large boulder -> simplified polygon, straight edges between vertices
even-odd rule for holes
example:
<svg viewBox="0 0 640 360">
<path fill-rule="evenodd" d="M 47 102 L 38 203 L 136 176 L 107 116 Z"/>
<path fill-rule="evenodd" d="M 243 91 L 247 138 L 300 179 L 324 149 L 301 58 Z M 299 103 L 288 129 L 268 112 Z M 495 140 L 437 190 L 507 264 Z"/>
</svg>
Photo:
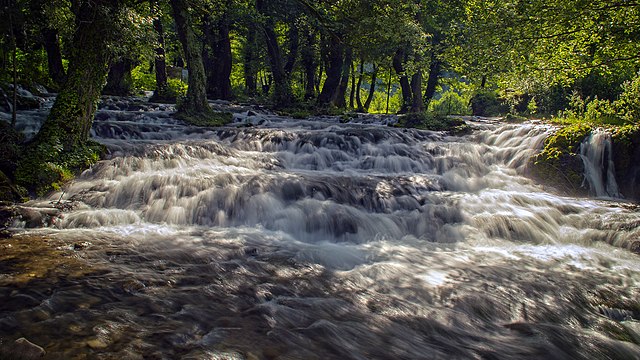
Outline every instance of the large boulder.
<svg viewBox="0 0 640 360">
<path fill-rule="evenodd" d="M 592 129 L 589 125 L 573 125 L 560 129 L 546 139 L 543 151 L 532 158 L 528 168 L 530 176 L 540 183 L 554 188 L 563 194 L 574 196 L 589 196 L 589 189 L 584 183 L 584 164 L 579 154 L 580 149 L 580 145 L 583 141 L 591 133 Z"/>
</svg>

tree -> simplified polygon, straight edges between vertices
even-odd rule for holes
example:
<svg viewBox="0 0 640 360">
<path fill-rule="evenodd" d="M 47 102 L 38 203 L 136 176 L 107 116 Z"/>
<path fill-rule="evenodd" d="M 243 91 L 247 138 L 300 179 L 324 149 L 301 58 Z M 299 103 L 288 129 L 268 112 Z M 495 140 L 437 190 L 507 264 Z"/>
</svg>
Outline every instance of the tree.
<svg viewBox="0 0 640 360">
<path fill-rule="evenodd" d="M 190 0 L 171 0 L 171 4 L 174 18 L 179 39 L 183 47 L 189 73 L 187 94 L 183 101 L 179 107 L 178 116 L 184 119 L 204 119 L 211 114 L 211 109 L 207 102 L 206 89 L 206 76 L 202 57 L 201 46 L 193 29 L 193 23 L 192 16 L 189 10 L 190 6 Z"/>
<path fill-rule="evenodd" d="M 75 18 L 74 34 L 69 51 L 69 64 L 67 78 L 58 95 L 49 115 L 18 165 L 16 176 L 23 184 L 31 187 L 54 183 L 69 176 L 71 172 L 84 166 L 89 162 L 97 160 L 95 149 L 87 148 L 87 142 L 101 91 L 104 86 L 110 60 L 118 55 L 115 50 L 127 39 L 132 39 L 135 43 L 135 37 L 145 23 L 124 1 L 95 0 L 91 1 L 74 2 L 73 11 Z"/>
</svg>

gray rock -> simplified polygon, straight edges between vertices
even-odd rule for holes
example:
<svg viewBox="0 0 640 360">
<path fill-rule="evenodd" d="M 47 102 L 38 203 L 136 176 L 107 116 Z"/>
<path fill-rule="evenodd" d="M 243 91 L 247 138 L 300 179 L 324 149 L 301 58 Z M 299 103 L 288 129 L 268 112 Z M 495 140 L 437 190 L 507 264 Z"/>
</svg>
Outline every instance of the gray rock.
<svg viewBox="0 0 640 360">
<path fill-rule="evenodd" d="M 24 360 L 37 359 L 41 358 L 45 356 L 46 352 L 43 348 L 31 342 L 25 338 L 20 338 L 14 341 L 13 348 L 9 352 L 9 358 L 16 359 Z"/>
</svg>

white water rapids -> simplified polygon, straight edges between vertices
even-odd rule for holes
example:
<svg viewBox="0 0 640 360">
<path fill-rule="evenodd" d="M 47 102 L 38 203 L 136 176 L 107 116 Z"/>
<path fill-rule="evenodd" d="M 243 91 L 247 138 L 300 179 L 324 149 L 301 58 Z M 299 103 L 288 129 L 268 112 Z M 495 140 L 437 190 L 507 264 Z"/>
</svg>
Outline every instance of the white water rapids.
<svg viewBox="0 0 640 360">
<path fill-rule="evenodd" d="M 236 114 L 238 124 L 218 129 L 191 127 L 172 119 L 169 111 L 144 108 L 135 111 L 101 110 L 92 129 L 95 138 L 109 147 L 112 156 L 84 173 L 63 191 L 29 204 L 35 206 L 61 199 L 74 206 L 49 228 L 29 230 L 82 248 L 67 251 L 98 270 L 84 276 L 38 280 L 18 289 L 0 285 L 0 339 L 11 341 L 21 335 L 46 348 L 51 358 L 148 359 L 640 359 L 640 261 L 632 249 L 638 249 L 640 216 L 633 205 L 609 201 L 569 198 L 553 194 L 525 177 L 527 159 L 538 150 L 550 129 L 536 124 L 511 125 L 479 124 L 471 135 L 456 137 L 433 132 L 396 128 L 363 119 L 344 124 L 331 117 L 299 121 L 273 115 Z"/>
</svg>

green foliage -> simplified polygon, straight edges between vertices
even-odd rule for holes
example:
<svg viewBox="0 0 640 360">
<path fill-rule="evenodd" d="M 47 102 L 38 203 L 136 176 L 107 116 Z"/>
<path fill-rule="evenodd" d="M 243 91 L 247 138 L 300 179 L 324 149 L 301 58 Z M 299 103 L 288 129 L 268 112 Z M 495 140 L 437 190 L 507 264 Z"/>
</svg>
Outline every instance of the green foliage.
<svg viewBox="0 0 640 360">
<path fill-rule="evenodd" d="M 473 115 L 480 116 L 498 116 L 507 112 L 508 108 L 499 100 L 498 95 L 495 91 L 487 90 L 477 90 L 473 95 L 470 100 L 470 106 L 471 106 Z"/>
<path fill-rule="evenodd" d="M 155 74 L 146 71 L 146 66 L 140 65 L 132 69 L 131 73 L 133 82 L 133 86 L 136 90 L 151 91 L 155 89 L 156 83 Z"/>
<path fill-rule="evenodd" d="M 382 114 L 387 113 L 387 98 L 386 87 L 383 91 L 375 91 L 371 104 L 368 111 L 369 113 L 378 114 Z M 390 96 L 389 103 L 389 114 L 397 113 L 400 109 L 402 104 L 402 97 L 400 91 L 396 91 Z M 364 100 L 368 94 L 368 91 L 364 91 L 364 89 L 361 89 L 362 93 L 361 94 Z"/>
<path fill-rule="evenodd" d="M 152 91 L 156 89 L 156 84 L 155 73 L 148 72 L 147 67 L 142 65 L 139 65 L 133 69 L 131 75 L 132 75 L 133 85 L 134 89 L 141 91 Z M 172 78 L 168 78 L 167 81 L 168 88 L 167 93 L 162 95 L 162 100 L 171 100 L 171 102 L 175 102 L 178 98 L 186 96 L 188 85 L 180 79 Z"/>
<path fill-rule="evenodd" d="M 63 184 L 73 179 L 74 175 L 89 166 L 97 162 L 107 149 L 104 146 L 96 142 L 89 141 L 86 145 L 76 147 L 69 150 L 64 150 L 62 142 L 57 139 L 50 142 L 40 143 L 25 153 L 26 155 L 19 160 L 15 176 L 17 183 L 41 196 L 52 190 L 59 190 Z"/>
<path fill-rule="evenodd" d="M 452 90 L 449 90 L 442 94 L 441 98 L 432 100 L 429 104 L 429 111 L 432 112 L 443 115 L 471 115 L 470 103 L 469 99 L 464 97 L 457 92 Z"/>
<path fill-rule="evenodd" d="M 622 85 L 623 91 L 615 103 L 616 106 L 621 116 L 626 122 L 633 123 L 640 123 L 640 71 L 633 79 L 626 82 Z"/>
</svg>

